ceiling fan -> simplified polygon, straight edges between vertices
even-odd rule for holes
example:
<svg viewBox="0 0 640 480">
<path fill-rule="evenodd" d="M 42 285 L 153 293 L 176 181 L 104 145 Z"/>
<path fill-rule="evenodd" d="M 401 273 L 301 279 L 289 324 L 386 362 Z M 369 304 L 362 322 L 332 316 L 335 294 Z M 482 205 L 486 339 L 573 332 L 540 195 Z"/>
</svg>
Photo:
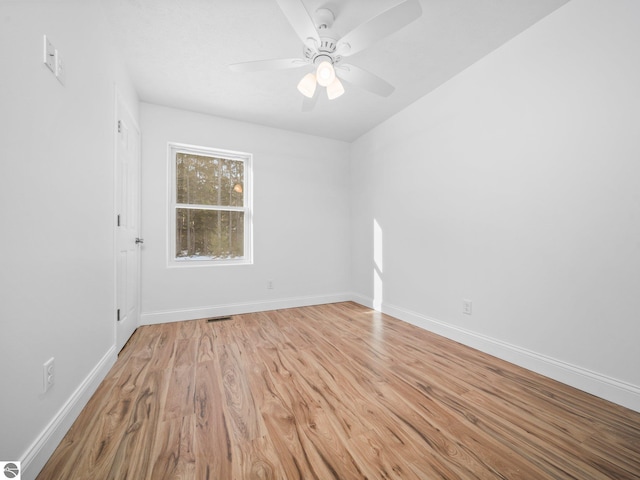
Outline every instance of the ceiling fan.
<svg viewBox="0 0 640 480">
<path fill-rule="evenodd" d="M 389 96 L 394 90 L 393 86 L 381 78 L 355 65 L 343 63 L 343 59 L 363 50 L 375 42 L 395 32 L 421 16 L 422 12 L 419 0 L 406 0 L 363 23 L 339 39 L 331 29 L 335 18 L 334 14 L 329 8 L 319 8 L 316 12 L 314 22 L 301 0 L 276 0 L 291 25 L 303 44 L 303 56 L 299 58 L 292 58 L 252 61 L 228 65 L 231 70 L 237 72 L 245 72 L 299 68 L 312 65 L 315 70 L 306 74 L 298 84 L 298 89 L 305 97 L 302 110 L 307 111 L 312 109 L 318 96 L 317 84 L 326 88 L 327 97 L 331 100 L 344 94 L 344 87 L 341 80 L 384 97 Z"/>
</svg>

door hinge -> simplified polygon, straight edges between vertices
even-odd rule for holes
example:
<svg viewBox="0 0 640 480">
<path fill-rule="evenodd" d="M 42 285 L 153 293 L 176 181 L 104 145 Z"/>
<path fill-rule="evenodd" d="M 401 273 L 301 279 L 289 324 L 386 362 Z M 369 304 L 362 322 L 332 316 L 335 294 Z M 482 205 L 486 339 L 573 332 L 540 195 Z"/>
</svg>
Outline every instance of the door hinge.
<svg viewBox="0 0 640 480">
<path fill-rule="evenodd" d="M 122 124 L 121 120 L 118 120 L 117 125 L 117 129 L 118 133 L 121 133 L 122 129 Z"/>
<path fill-rule="evenodd" d="M 117 321 L 120 321 L 120 309 L 117 309 Z"/>
<path fill-rule="evenodd" d="M 121 218 L 120 214 L 117 214 L 117 226 L 120 227 L 121 225 Z"/>
</svg>

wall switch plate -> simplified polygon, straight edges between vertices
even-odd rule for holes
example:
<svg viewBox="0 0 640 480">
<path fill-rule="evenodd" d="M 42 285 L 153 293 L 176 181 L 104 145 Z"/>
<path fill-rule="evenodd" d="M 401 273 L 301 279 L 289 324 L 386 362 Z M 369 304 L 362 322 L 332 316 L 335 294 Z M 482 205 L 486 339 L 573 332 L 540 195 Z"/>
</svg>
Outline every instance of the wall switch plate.
<svg viewBox="0 0 640 480">
<path fill-rule="evenodd" d="M 45 393 L 54 385 L 55 381 L 55 370 L 54 359 L 53 357 L 46 361 L 43 365 L 43 390 Z"/>
<path fill-rule="evenodd" d="M 55 74 L 55 48 L 49 40 L 48 40 L 46 35 L 44 35 L 44 41 L 43 60 L 44 64 Z"/>
<path fill-rule="evenodd" d="M 465 299 L 464 301 L 463 299 L 463 314 L 470 315 L 472 314 L 472 301 L 470 300 Z"/>
<path fill-rule="evenodd" d="M 55 75 L 59 82 L 63 85 L 65 84 L 65 76 L 66 70 L 63 63 L 59 50 L 55 49 Z"/>
</svg>

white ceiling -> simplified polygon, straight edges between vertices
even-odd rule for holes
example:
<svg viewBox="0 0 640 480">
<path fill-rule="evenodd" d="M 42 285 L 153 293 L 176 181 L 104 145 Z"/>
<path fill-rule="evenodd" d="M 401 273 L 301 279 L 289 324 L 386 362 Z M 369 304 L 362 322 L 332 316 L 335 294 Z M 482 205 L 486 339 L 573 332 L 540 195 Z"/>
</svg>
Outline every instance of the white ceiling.
<svg viewBox="0 0 640 480">
<path fill-rule="evenodd" d="M 434 89 L 568 1 L 564 0 L 421 0 L 423 14 L 418 20 L 349 58 L 349 62 L 376 74 L 397 87 L 392 95 L 384 98 L 347 84 L 345 95 L 329 102 L 322 91 L 314 111 L 301 112 L 302 96 L 296 89 L 297 83 L 308 70 L 300 69 L 245 73 L 230 72 L 228 64 L 256 60 L 302 56 L 302 45 L 275 0 L 101 0 L 102 4 L 141 100 L 148 102 L 347 141 L 351 141 Z M 397 4 L 401 0 L 302 0 L 308 12 L 314 12 L 321 7 L 329 8 L 337 15 L 332 29 L 341 36 L 372 17 Z"/>
</svg>

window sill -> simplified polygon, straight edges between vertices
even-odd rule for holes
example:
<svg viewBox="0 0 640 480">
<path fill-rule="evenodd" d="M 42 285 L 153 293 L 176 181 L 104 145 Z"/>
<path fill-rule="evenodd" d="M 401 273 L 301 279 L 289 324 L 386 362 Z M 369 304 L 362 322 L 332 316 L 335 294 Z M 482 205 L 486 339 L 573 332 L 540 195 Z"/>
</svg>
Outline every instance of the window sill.
<svg viewBox="0 0 640 480">
<path fill-rule="evenodd" d="M 242 258 L 244 259 L 215 260 L 200 260 L 188 259 L 182 260 L 170 260 L 168 263 L 168 268 L 177 268 L 200 267 L 216 267 L 229 266 L 252 265 L 253 261 L 250 259 Z"/>
</svg>

